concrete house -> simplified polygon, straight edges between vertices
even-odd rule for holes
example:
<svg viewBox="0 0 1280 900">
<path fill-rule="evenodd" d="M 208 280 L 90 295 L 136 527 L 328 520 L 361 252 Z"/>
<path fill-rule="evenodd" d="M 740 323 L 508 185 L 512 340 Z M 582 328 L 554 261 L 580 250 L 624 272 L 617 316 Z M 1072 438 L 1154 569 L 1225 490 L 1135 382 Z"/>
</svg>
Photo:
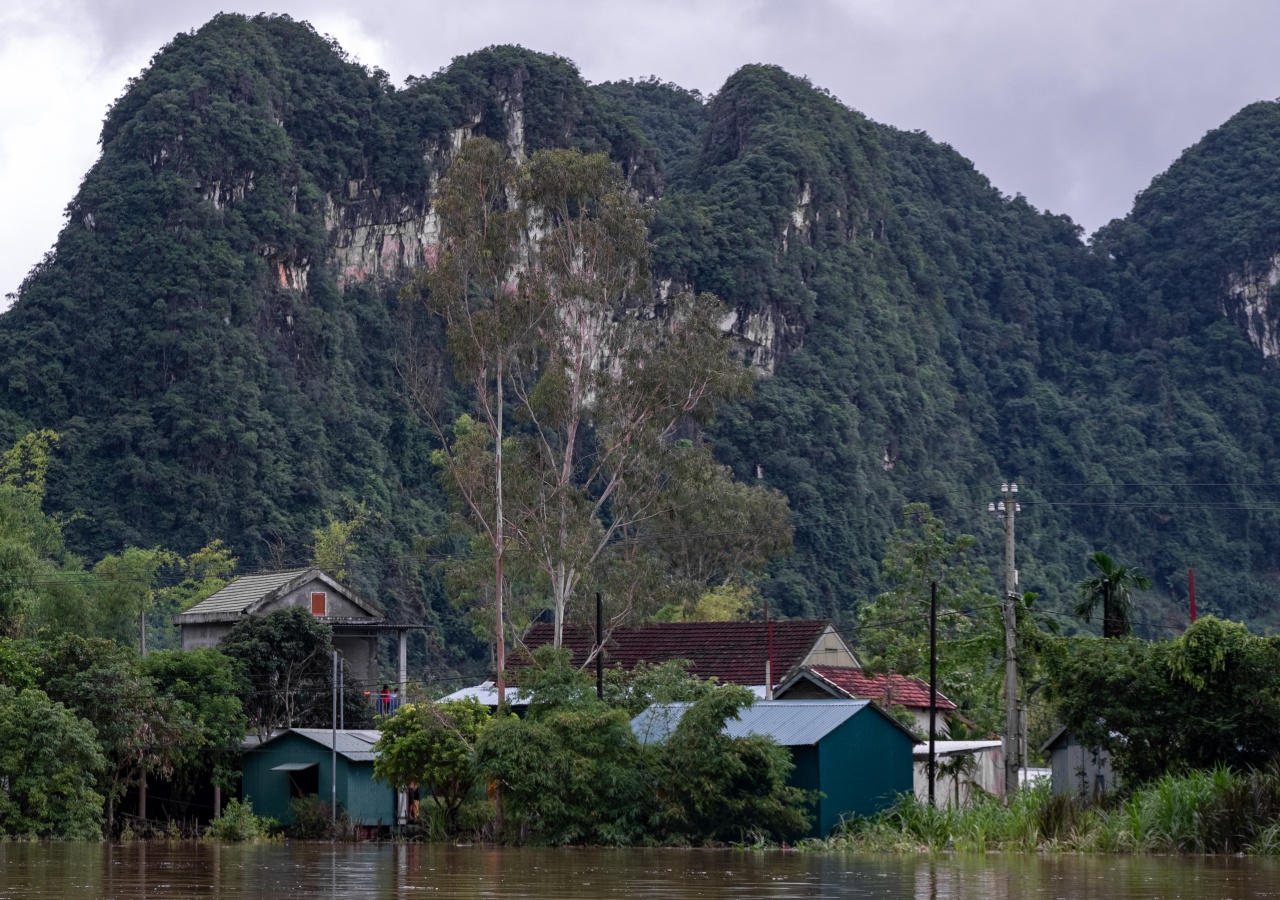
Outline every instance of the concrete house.
<svg viewBox="0 0 1280 900">
<path fill-rule="evenodd" d="M 174 617 L 174 624 L 181 628 L 183 650 L 214 646 L 233 626 L 249 617 L 265 615 L 282 608 L 296 606 L 306 609 L 317 619 L 333 627 L 333 645 L 344 658 L 349 678 L 374 686 L 378 679 L 378 634 L 385 629 L 383 612 L 372 603 L 361 598 L 318 568 L 310 568 L 238 577 L 214 594 Z"/>
<path fill-rule="evenodd" d="M 899 794 L 913 790 L 912 751 L 916 739 L 910 732 L 869 700 L 798 700 L 759 701 L 740 711 L 739 717 L 726 723 L 724 733 L 730 736 L 765 735 L 790 750 L 795 767 L 788 781 L 793 787 L 822 793 L 811 810 L 813 821 L 809 836 L 824 837 L 845 817 L 873 814 L 890 806 Z M 690 703 L 654 704 L 632 720 L 632 730 L 643 744 L 663 742 L 673 732 Z"/>
<path fill-rule="evenodd" d="M 921 679 L 897 674 L 871 674 L 862 669 L 821 665 L 804 666 L 778 688 L 775 695 L 777 699 L 865 699 L 875 701 L 883 707 L 899 706 L 907 710 L 914 720 L 913 727 L 922 735 L 928 734 L 930 705 L 929 685 Z M 957 711 L 956 704 L 939 692 L 936 701 L 936 732 L 939 738 L 948 738 L 950 731 L 947 717 Z"/>
</svg>

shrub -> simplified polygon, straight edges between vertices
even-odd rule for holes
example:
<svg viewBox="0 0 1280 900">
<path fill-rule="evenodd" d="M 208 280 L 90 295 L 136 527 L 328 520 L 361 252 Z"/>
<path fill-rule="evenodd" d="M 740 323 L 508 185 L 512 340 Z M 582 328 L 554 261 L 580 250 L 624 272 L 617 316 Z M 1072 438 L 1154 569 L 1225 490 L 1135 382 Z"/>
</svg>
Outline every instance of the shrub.
<svg viewBox="0 0 1280 900">
<path fill-rule="evenodd" d="M 293 798 L 289 805 L 292 822 L 287 831 L 291 837 L 303 840 L 327 840 L 333 837 L 335 832 L 335 824 L 332 819 L 332 806 L 330 802 L 315 797 Z M 339 820 L 346 819 L 345 811 L 339 810 Z"/>
<path fill-rule="evenodd" d="M 234 798 L 229 802 L 223 811 L 221 818 L 213 820 L 204 832 L 207 839 L 225 842 L 255 842 L 270 838 L 272 832 L 279 827 L 279 823 L 269 817 L 261 817 L 254 814 L 250 800 L 246 798 L 244 804 Z"/>
</svg>

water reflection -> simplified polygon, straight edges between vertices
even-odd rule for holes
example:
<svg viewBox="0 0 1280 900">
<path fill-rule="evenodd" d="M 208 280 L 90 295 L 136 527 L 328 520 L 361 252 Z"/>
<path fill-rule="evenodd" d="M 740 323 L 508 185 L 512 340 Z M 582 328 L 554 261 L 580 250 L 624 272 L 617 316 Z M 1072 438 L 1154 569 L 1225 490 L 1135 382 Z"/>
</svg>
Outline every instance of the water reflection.
<svg viewBox="0 0 1280 900">
<path fill-rule="evenodd" d="M 942 857 L 839 854 L 810 855 L 693 850 L 541 850 L 380 845 L 342 846 L 303 844 L 240 847 L 198 844 L 109 846 L 65 844 L 0 844 L 0 898 L 51 898 L 220 897 L 249 898 L 376 897 L 525 898 L 547 900 L 554 898 L 779 898 L 915 898 L 919 900 L 1005 900 L 1009 898 L 1099 898 L 1105 900 L 1144 898 L 1278 898 L 1276 865 L 1266 860 L 994 855 Z"/>
</svg>

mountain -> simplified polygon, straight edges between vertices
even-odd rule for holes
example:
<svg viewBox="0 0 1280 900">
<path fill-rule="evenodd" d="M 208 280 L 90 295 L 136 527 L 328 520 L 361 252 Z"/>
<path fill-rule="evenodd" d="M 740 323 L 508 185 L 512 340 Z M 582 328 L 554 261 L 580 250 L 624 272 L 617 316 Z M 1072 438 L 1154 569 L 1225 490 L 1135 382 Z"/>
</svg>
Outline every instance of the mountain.
<svg viewBox="0 0 1280 900">
<path fill-rule="evenodd" d="M 431 193 L 463 138 L 483 133 L 521 154 L 559 145 L 610 153 L 639 195 L 655 200 L 654 262 L 658 291 L 684 286 L 716 292 L 734 311 L 729 326 L 760 377 L 750 400 L 723 411 L 712 432 L 722 461 L 788 493 L 796 522 L 796 553 L 776 562 L 763 588 L 783 613 L 851 618 L 859 602 L 879 589 L 878 558 L 903 502 L 926 501 L 954 528 L 975 533 L 992 568 L 999 564 L 998 523 L 985 510 L 1005 478 L 1020 482 L 1020 584 L 1063 613 L 1090 550 L 1104 548 L 1155 576 L 1158 590 L 1137 621 L 1150 631 L 1180 624 L 1185 568 L 1196 566 L 1201 606 L 1269 625 L 1280 567 L 1274 437 L 1280 413 L 1280 320 L 1270 303 L 1280 272 L 1280 172 L 1270 156 L 1280 124 L 1277 104 L 1255 104 L 1205 138 L 1137 199 L 1133 213 L 1086 240 L 1073 222 L 1001 194 L 953 148 L 873 122 L 812 85 L 771 66 L 745 66 L 710 99 L 656 80 L 587 85 L 569 61 L 512 47 L 487 48 L 402 87 L 348 60 L 337 45 L 287 17 L 222 15 L 164 47 L 109 111 L 100 156 L 71 203 L 57 246 L 23 283 L 13 309 L 0 316 L 0 439 L 45 426 L 64 434 L 47 504 L 67 517 L 70 545 L 90 559 L 130 544 L 191 551 L 220 536 L 249 568 L 305 558 L 312 530 L 348 502 L 366 502 L 374 517 L 350 578 L 402 620 L 432 622 L 432 666 L 479 672 L 487 658 L 466 617 L 446 600 L 433 564 L 457 548 L 428 456 L 433 445 L 404 402 L 397 367 L 405 321 L 396 294 L 435 236 Z"/>
</svg>

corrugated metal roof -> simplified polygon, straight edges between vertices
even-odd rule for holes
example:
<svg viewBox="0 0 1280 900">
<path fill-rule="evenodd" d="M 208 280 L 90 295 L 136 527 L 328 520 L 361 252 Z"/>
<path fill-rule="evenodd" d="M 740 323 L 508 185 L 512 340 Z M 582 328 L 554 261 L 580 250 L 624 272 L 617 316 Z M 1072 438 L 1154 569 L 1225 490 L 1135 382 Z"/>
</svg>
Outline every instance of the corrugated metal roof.
<svg viewBox="0 0 1280 900">
<path fill-rule="evenodd" d="M 382 734 L 376 730 L 356 730 L 337 730 L 336 735 L 336 752 L 351 761 L 374 761 L 378 755 L 372 748 Z M 335 748 L 334 733 L 332 729 L 294 728 L 277 731 L 266 741 L 261 742 L 258 747 L 264 746 L 288 733 L 296 733 L 330 750 Z"/>
<path fill-rule="evenodd" d="M 290 571 L 240 576 L 209 597 L 196 604 L 180 615 L 239 614 L 252 604 L 304 574 L 309 568 Z"/>
<path fill-rule="evenodd" d="M 491 681 L 486 681 L 478 685 L 459 689 L 443 697 L 439 702 L 449 702 L 469 699 L 473 699 L 487 706 L 494 707 L 498 706 L 498 701 L 496 685 Z M 524 692 L 518 688 L 508 685 L 506 689 L 506 702 L 512 706 L 526 706 L 532 701 L 532 693 Z"/>
<path fill-rule="evenodd" d="M 806 746 L 814 744 L 870 704 L 865 700 L 814 700 L 780 701 L 759 701 L 740 711 L 738 718 L 725 723 L 724 733 L 729 736 L 766 735 L 782 746 Z M 664 741 L 674 730 L 690 703 L 670 703 L 651 706 L 633 719 L 632 727 L 639 740 L 646 744 Z"/>
<path fill-rule="evenodd" d="M 943 758 L 961 755 L 978 753 L 1001 748 L 1003 743 L 999 740 L 935 740 L 935 758 Z M 928 760 L 929 752 L 928 742 L 914 746 L 913 755 L 919 759 Z"/>
</svg>

